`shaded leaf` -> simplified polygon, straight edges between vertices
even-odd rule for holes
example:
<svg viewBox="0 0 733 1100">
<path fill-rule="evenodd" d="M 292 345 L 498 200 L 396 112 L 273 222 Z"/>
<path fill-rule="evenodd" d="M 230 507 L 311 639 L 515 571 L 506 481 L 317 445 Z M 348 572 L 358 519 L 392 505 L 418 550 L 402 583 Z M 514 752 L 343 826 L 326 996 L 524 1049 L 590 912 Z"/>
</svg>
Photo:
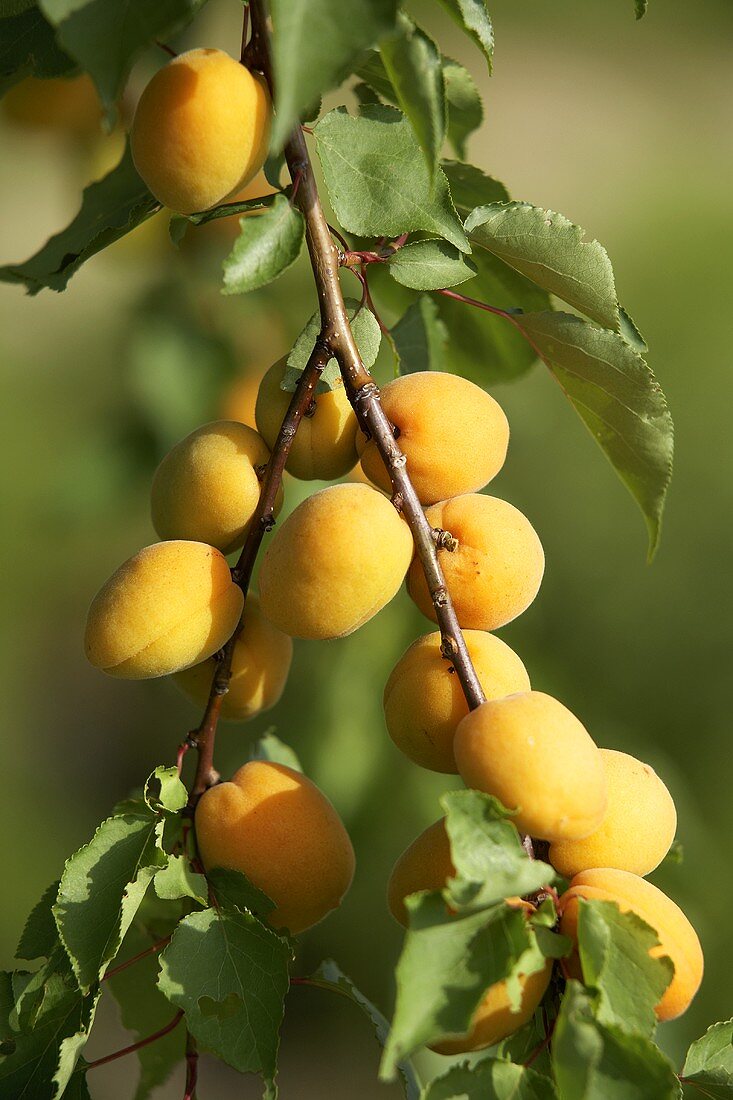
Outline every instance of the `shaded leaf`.
<svg viewBox="0 0 733 1100">
<path fill-rule="evenodd" d="M 733 1095 L 733 1020 L 713 1024 L 701 1038 L 692 1043 L 688 1051 L 681 1075 L 685 1083 L 693 1084 L 705 1096 L 715 1100 L 729 1100 Z"/>
<path fill-rule="evenodd" d="M 59 882 L 55 881 L 47 888 L 42 897 L 30 913 L 23 930 L 16 952 L 16 958 L 30 961 L 42 957 L 48 957 L 59 943 L 58 934 L 52 910 L 58 892 Z"/>
<path fill-rule="evenodd" d="M 481 50 L 486 59 L 490 73 L 493 65 L 494 35 L 492 23 L 484 0 L 438 0 L 455 21 L 469 36 Z"/>
<path fill-rule="evenodd" d="M 445 347 L 448 333 L 445 325 L 440 319 L 435 302 L 426 295 L 422 295 L 406 311 L 402 317 L 391 330 L 392 340 L 398 358 L 400 374 L 406 374 L 427 370 L 443 370 L 445 362 Z"/>
<path fill-rule="evenodd" d="M 460 216 L 465 219 L 475 207 L 493 203 L 509 202 L 509 195 L 503 184 L 473 165 L 451 160 L 445 160 L 440 163 L 449 184 L 453 203 Z"/>
<path fill-rule="evenodd" d="M 220 908 L 237 910 L 250 913 L 263 920 L 276 907 L 266 894 L 253 885 L 242 872 L 221 868 L 214 868 L 208 874 L 208 880 Z"/>
<path fill-rule="evenodd" d="M 471 1065 L 464 1063 L 453 1066 L 448 1072 L 434 1080 L 423 1092 L 422 1100 L 479 1100 L 534 1100 L 557 1100 L 557 1094 L 551 1080 L 535 1071 L 508 1061 L 486 1058 Z"/>
<path fill-rule="evenodd" d="M 443 74 L 448 114 L 447 136 L 458 157 L 463 158 L 466 153 L 466 142 L 469 135 L 481 126 L 484 116 L 482 102 L 476 85 L 471 75 L 465 67 L 451 59 L 443 58 Z"/>
<path fill-rule="evenodd" d="M 233 201 L 216 206 L 208 210 L 190 215 L 173 214 L 170 221 L 169 231 L 172 242 L 177 246 L 185 235 L 189 225 L 198 226 L 224 218 L 242 215 L 271 207 L 276 199 L 276 193 L 242 201 Z"/>
<path fill-rule="evenodd" d="M 387 265 L 391 276 L 403 286 L 422 291 L 434 290 L 459 284 L 473 277 L 477 271 L 475 264 L 448 242 L 440 240 L 423 240 L 410 243 L 402 247 L 389 258 Z"/>
<path fill-rule="evenodd" d="M 273 204 L 261 214 L 240 219 L 241 230 L 230 254 L 223 263 L 224 281 L 223 294 L 244 293 L 264 286 L 276 279 L 297 260 L 303 243 L 305 230 L 303 218 L 299 211 L 291 205 L 287 197 L 280 193 L 274 196 Z"/>
<path fill-rule="evenodd" d="M 378 322 L 371 311 L 353 299 L 346 298 L 345 303 L 353 334 L 364 366 L 369 370 L 376 361 L 381 343 L 381 333 Z M 287 359 L 287 369 L 280 385 L 283 390 L 294 392 L 313 349 L 321 327 L 320 313 L 316 312 L 311 317 L 303 330 L 299 335 Z M 322 393 L 342 386 L 343 382 L 337 360 L 332 358 L 326 365 L 317 385 L 316 393 Z"/>
<path fill-rule="evenodd" d="M 432 40 L 403 13 L 399 11 L 397 22 L 398 33 L 383 39 L 380 45 L 380 54 L 387 75 L 395 92 L 398 105 L 408 118 L 425 157 L 430 175 L 434 172 L 445 136 L 446 110 L 443 70 L 440 53 Z"/>
<path fill-rule="evenodd" d="M 57 44 L 54 30 L 33 2 L 26 5 L 26 10 L 0 12 L 0 95 L 26 76 L 31 75 L 42 78 L 59 77 L 76 72 L 76 63 Z"/>
</svg>

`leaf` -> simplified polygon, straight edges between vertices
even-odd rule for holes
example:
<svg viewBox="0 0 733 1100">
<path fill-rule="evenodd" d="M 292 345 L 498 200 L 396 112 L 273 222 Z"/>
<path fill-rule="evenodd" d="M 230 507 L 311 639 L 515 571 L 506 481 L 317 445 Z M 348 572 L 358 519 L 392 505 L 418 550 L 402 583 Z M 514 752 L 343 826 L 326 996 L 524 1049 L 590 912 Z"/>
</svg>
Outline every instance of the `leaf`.
<svg viewBox="0 0 733 1100">
<path fill-rule="evenodd" d="M 397 103 L 409 120 L 420 147 L 423 151 L 430 176 L 434 173 L 445 136 L 446 122 L 446 108 L 443 70 L 440 53 L 433 41 L 403 13 L 398 12 L 397 33 L 382 40 L 380 44 L 381 57 L 387 75 L 396 94 Z"/>
<path fill-rule="evenodd" d="M 673 448 L 673 424 L 664 395 L 648 365 L 619 335 L 591 325 L 570 314 L 544 312 L 516 317 L 516 324 L 531 340 L 589 430 L 643 511 L 649 534 L 649 558 L 653 558 L 659 539 L 664 500 L 671 476 Z"/>
<path fill-rule="evenodd" d="M 693 1084 L 705 1096 L 715 1100 L 729 1100 L 733 1095 L 733 1020 L 713 1024 L 701 1038 L 692 1043 L 688 1051 L 681 1076 L 684 1082 Z"/>
<path fill-rule="evenodd" d="M 6 971 L 0 971 L 0 1054 L 8 1053 L 3 1048 L 3 1044 L 14 1039 L 14 1030 L 10 1023 L 10 1018 L 14 1011 L 15 1001 L 13 989 L 13 973 Z"/>
<path fill-rule="evenodd" d="M 291 128 L 300 116 L 321 94 L 338 85 L 348 76 L 364 51 L 394 28 L 398 0 L 272 0 L 270 5 L 275 32 L 272 37 L 276 94 L 272 146 L 278 150 L 284 144 Z"/>
<path fill-rule="evenodd" d="M 353 299 L 346 298 L 345 303 L 353 334 L 364 366 L 368 370 L 373 366 L 377 358 L 381 342 L 381 331 L 378 323 L 371 311 Z M 305 327 L 298 337 L 287 359 L 287 369 L 280 385 L 283 390 L 294 392 L 313 349 L 321 328 L 320 312 L 312 315 Z M 343 383 L 338 363 L 334 358 L 330 359 L 321 375 L 315 392 L 320 393 L 341 387 Z"/>
<path fill-rule="evenodd" d="M 276 906 L 263 892 L 253 885 L 242 872 L 221 868 L 214 868 L 208 874 L 208 880 L 219 907 L 252 914 L 263 920 Z"/>
<path fill-rule="evenodd" d="M 271 207 L 275 201 L 276 193 L 241 201 L 233 201 L 216 206 L 208 210 L 189 215 L 175 214 L 171 217 L 169 231 L 172 242 L 176 245 L 180 244 L 189 226 L 199 226 L 219 219 L 242 215 Z"/>
<path fill-rule="evenodd" d="M 157 896 L 162 900 L 174 900 L 185 897 L 189 897 L 199 902 L 204 906 L 208 906 L 208 893 L 206 877 L 192 870 L 187 859 L 183 856 L 169 854 L 167 864 L 155 873 L 154 880 L 154 886 Z"/>
<path fill-rule="evenodd" d="M 52 237 L 40 250 L 24 263 L 0 267 L 0 281 L 25 284 L 29 294 L 34 295 L 44 288 L 62 291 L 72 276 L 84 262 L 138 226 L 159 209 L 159 203 L 154 199 L 136 173 L 128 147 L 120 163 L 106 177 L 85 187 L 81 210 L 65 229 Z"/>
<path fill-rule="evenodd" d="M 240 219 L 241 230 L 230 254 L 223 263 L 224 281 L 223 294 L 243 293 L 265 286 L 280 276 L 297 260 L 303 243 L 305 231 L 303 217 L 283 194 L 275 194 L 273 205 L 259 215 Z"/>
<path fill-rule="evenodd" d="M 391 256 L 387 264 L 389 272 L 396 281 L 406 287 L 422 291 L 434 290 L 456 285 L 472 278 L 478 272 L 475 264 L 456 249 L 453 245 L 441 240 L 422 240 L 405 245 Z"/>
<path fill-rule="evenodd" d="M 598 991 L 596 1016 L 600 1023 L 615 1024 L 652 1037 L 656 1024 L 654 1009 L 673 977 L 674 968 L 669 958 L 650 958 L 649 951 L 660 943 L 656 931 L 632 912 L 622 913 L 614 902 L 579 899 L 578 935 L 579 950 L 584 982 Z"/>
<path fill-rule="evenodd" d="M 483 1100 L 557 1100 L 557 1094 L 551 1080 L 537 1072 L 512 1062 L 489 1058 L 485 1058 L 471 1065 L 464 1063 L 455 1065 L 445 1074 L 437 1078 L 424 1090 L 421 1100 Z"/>
<path fill-rule="evenodd" d="M 389 1032 L 389 1023 L 383 1015 L 343 972 L 334 961 L 329 959 L 322 962 L 318 968 L 307 980 L 307 984 L 312 985 L 341 994 L 353 1002 L 371 1021 L 374 1026 L 376 1038 L 384 1048 Z M 403 1060 L 396 1064 L 405 1097 L 409 1100 L 420 1100 L 420 1086 L 413 1067 L 408 1060 Z"/>
<path fill-rule="evenodd" d="M 435 302 L 425 294 L 410 306 L 402 317 L 394 326 L 391 333 L 394 346 L 399 362 L 399 368 L 401 375 L 427 370 L 443 370 L 445 358 L 445 346 L 448 334 L 445 324 L 440 320 Z"/>
<path fill-rule="evenodd" d="M 466 220 L 466 230 L 472 242 L 486 249 L 540 286 L 607 328 L 618 331 L 620 326 L 619 310 L 612 267 L 605 249 L 596 240 L 584 241 L 585 231 L 572 223 L 562 215 L 520 202 L 496 203 L 475 208 Z"/>
<path fill-rule="evenodd" d="M 604 1025 L 594 1018 L 592 997 L 577 981 L 570 981 L 567 985 L 553 1037 L 552 1050 L 553 1067 L 560 1100 L 678 1100 L 680 1093 L 679 1084 L 671 1064 L 655 1044 L 644 1036 L 613 1025 Z"/>
<path fill-rule="evenodd" d="M 635 12 L 637 20 L 641 19 L 645 14 L 647 10 L 648 6 L 648 0 L 635 0 Z"/>
<path fill-rule="evenodd" d="M 282 764 L 298 772 L 302 772 L 303 768 L 295 751 L 288 745 L 275 736 L 274 732 L 269 730 L 251 746 L 249 760 L 262 760 Z"/>
<path fill-rule="evenodd" d="M 16 952 L 16 958 L 29 961 L 42 957 L 48 957 L 59 942 L 58 933 L 53 915 L 52 908 L 57 896 L 59 885 L 57 880 L 47 888 L 40 900 L 30 913 L 23 930 Z"/>
<path fill-rule="evenodd" d="M 344 108 L 337 108 L 320 120 L 314 130 L 319 155 L 330 199 L 339 222 L 348 231 L 364 236 L 395 236 L 414 230 L 436 233 L 467 254 L 471 250 L 451 201 L 447 181 L 439 168 L 432 177 L 422 157 L 410 124 L 402 113 L 385 105 L 364 106 L 361 117 L 350 116 Z"/>
<path fill-rule="evenodd" d="M 144 800 L 148 807 L 155 813 L 163 812 L 176 813 L 183 809 L 188 801 L 188 791 L 181 780 L 175 767 L 158 766 L 149 777 L 144 788 Z"/>
<path fill-rule="evenodd" d="M 447 884 L 445 896 L 450 905 L 463 911 L 473 911 L 491 906 L 511 896 L 525 896 L 553 883 L 557 877 L 552 867 L 538 860 L 531 860 L 522 846 L 518 832 L 504 807 L 492 796 L 473 790 L 458 790 L 442 795 L 441 804 L 446 812 L 446 829 L 450 842 L 452 861 L 457 874 Z"/>
<path fill-rule="evenodd" d="M 492 70 L 494 43 L 493 27 L 484 0 L 438 0 L 455 21 L 469 36 L 481 50 L 486 59 L 490 74 Z"/>
<path fill-rule="evenodd" d="M 451 59 L 443 58 L 443 75 L 448 113 L 447 136 L 458 157 L 463 158 L 466 153 L 466 142 L 469 135 L 481 126 L 484 116 L 482 102 L 476 85 L 471 75 L 465 67 Z"/>
<path fill-rule="evenodd" d="M 0 21 L 0 95 L 26 76 L 31 75 L 41 78 L 60 77 L 75 72 L 76 64 L 57 44 L 54 30 L 33 2 L 26 5 L 26 9 L 13 12 L 2 10 Z"/>
<path fill-rule="evenodd" d="M 100 978 L 109 962 L 113 959 L 155 872 L 166 860 L 157 846 L 163 823 L 153 816 L 124 815 L 110 818 L 100 825 L 91 841 L 68 860 L 63 873 L 54 912 L 59 934 L 68 953 L 81 989 L 86 990 Z"/>
<path fill-rule="evenodd" d="M 173 1004 L 185 1010 L 187 1027 L 197 1041 L 240 1072 L 260 1072 L 268 1082 L 275 1078 L 280 1026 L 284 1011 L 284 997 L 288 987 L 288 964 L 290 953 L 287 943 L 249 914 L 233 911 L 219 912 L 208 909 L 188 916 L 181 922 L 161 957 L 160 990 Z"/>
<path fill-rule="evenodd" d="M 449 184 L 453 202 L 460 216 L 465 219 L 475 207 L 493 203 L 509 202 L 509 195 L 503 184 L 487 175 L 475 166 L 457 161 L 445 160 L 440 163 Z"/>
<path fill-rule="evenodd" d="M 355 75 L 363 81 L 376 93 L 390 104 L 397 106 L 397 94 L 385 67 L 383 60 L 379 52 L 371 50 L 356 71 Z M 378 102 L 374 100 L 370 102 Z"/>
</svg>

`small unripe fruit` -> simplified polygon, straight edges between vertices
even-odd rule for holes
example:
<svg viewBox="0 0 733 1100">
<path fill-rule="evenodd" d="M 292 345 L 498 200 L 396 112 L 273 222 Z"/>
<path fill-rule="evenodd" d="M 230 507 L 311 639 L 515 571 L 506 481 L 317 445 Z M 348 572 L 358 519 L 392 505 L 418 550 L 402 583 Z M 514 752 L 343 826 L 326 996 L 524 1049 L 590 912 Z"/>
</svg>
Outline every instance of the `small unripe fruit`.
<svg viewBox="0 0 733 1100">
<path fill-rule="evenodd" d="M 467 786 L 495 796 L 510 810 L 520 808 L 513 820 L 518 829 L 535 837 L 551 840 L 583 838 L 600 826 L 606 807 L 606 778 L 599 750 L 579 720 L 557 700 L 541 692 L 530 691 L 487 702 L 470 712 L 459 724 L 454 739 L 454 750 L 459 772 Z"/>
<path fill-rule="evenodd" d="M 406 756 L 421 766 L 437 772 L 454 773 L 458 771 L 453 751 L 453 740 L 458 724 L 469 712 L 459 679 L 451 662 L 443 657 L 440 650 L 441 638 L 437 631 L 416 640 L 400 659 L 390 675 L 384 691 L 384 709 L 387 728 L 391 738 Z M 464 636 L 468 652 L 486 697 L 492 699 L 531 689 L 529 677 L 521 660 L 508 645 L 495 636 L 482 631 L 466 630 Z"/>
<path fill-rule="evenodd" d="M 333 480 L 347 473 L 355 464 L 357 457 L 354 439 L 357 423 L 343 384 L 339 382 L 333 390 L 315 394 L 313 401 L 314 408 L 302 419 L 292 443 L 285 468 L 297 478 L 308 480 Z M 258 393 L 255 412 L 257 426 L 268 445 L 273 447 L 293 394 L 280 388 L 287 369 L 287 360 L 283 358 L 274 364 L 264 376 Z"/>
<path fill-rule="evenodd" d="M 301 503 L 276 532 L 263 559 L 259 577 L 260 602 L 263 613 L 280 629 L 294 637 L 317 639 L 337 638 L 351 633 L 375 615 L 393 598 L 399 588 L 411 560 L 413 545 L 410 531 L 387 498 L 375 490 L 361 484 L 340 484 L 319 491 Z"/>
<path fill-rule="evenodd" d="M 425 371 L 399 377 L 385 385 L 381 391 L 381 403 L 387 416 L 396 427 L 399 447 L 406 456 L 409 476 L 422 503 L 429 504 L 483 488 L 499 472 L 505 460 L 509 437 L 509 426 L 503 410 L 490 395 L 470 381 L 452 374 L 434 371 Z M 379 487 L 389 493 L 391 483 L 375 442 L 358 431 L 356 441 L 365 473 Z"/>
<path fill-rule="evenodd" d="M 450 843 L 445 826 L 445 819 L 441 818 L 426 829 L 408 846 L 395 863 L 387 886 L 387 900 L 390 911 L 397 922 L 406 927 L 410 924 L 404 900 L 410 894 L 422 891 L 442 890 L 455 873 L 451 857 Z"/>
<path fill-rule="evenodd" d="M 439 550 L 439 558 L 460 625 L 465 628 L 493 630 L 513 620 L 531 604 L 539 589 L 544 569 L 544 554 L 537 534 L 523 514 L 506 501 L 490 496 L 468 494 L 434 505 L 425 512 L 431 527 L 448 531 L 459 541 L 456 550 Z M 408 592 L 422 613 L 436 622 L 436 615 L 422 569 L 416 561 L 408 574 Z"/>
<path fill-rule="evenodd" d="M 673 1019 L 685 1012 L 697 992 L 703 976 L 704 962 L 701 945 L 694 929 L 680 908 L 659 889 L 647 881 L 627 871 L 605 868 L 584 870 L 574 877 L 559 903 L 561 932 L 577 942 L 579 898 L 615 901 L 622 912 L 632 911 L 655 930 L 660 943 L 649 952 L 653 958 L 668 956 L 674 965 L 674 976 L 656 1008 L 657 1018 L 661 1021 Z M 577 952 L 563 963 L 569 976 L 581 979 L 582 973 Z"/>
<path fill-rule="evenodd" d="M 143 549 L 123 564 L 95 596 L 88 614 L 85 641 L 86 654 L 91 664 L 115 677 L 141 679 L 168 675 L 206 659 L 222 647 L 234 631 L 243 609 L 243 593 L 232 581 L 228 563 L 217 550 L 199 542 L 172 541 L 155 544 Z"/>
<path fill-rule="evenodd" d="M 550 846 L 549 859 L 558 872 L 568 879 L 586 869 L 602 867 L 616 868 L 642 876 L 648 874 L 657 867 L 668 851 L 674 839 L 677 821 L 675 806 L 669 791 L 650 766 L 624 753 L 607 749 L 600 749 L 607 780 L 608 798 L 606 813 L 599 828 L 583 839 L 556 841 Z"/>
<path fill-rule="evenodd" d="M 292 639 L 273 626 L 260 612 L 258 598 L 251 592 L 247 597 L 242 629 L 237 638 L 233 651 L 228 692 L 223 697 L 220 713 L 222 720 L 245 721 L 274 706 L 280 698 L 286 683 L 292 657 Z M 206 706 L 217 664 L 214 657 L 176 674 L 176 683 L 193 702 L 202 707 Z"/>
<path fill-rule="evenodd" d="M 272 762 L 253 761 L 240 768 L 230 781 L 211 788 L 200 798 L 195 817 L 196 834 L 200 855 L 207 871 L 217 867 L 241 871 L 275 903 L 276 908 L 267 918 L 271 926 L 298 934 L 323 919 L 331 910 L 339 906 L 352 881 L 355 861 L 350 839 L 335 809 L 314 783 L 293 769 Z"/>
<path fill-rule="evenodd" d="M 233 421 L 216 421 L 200 427 L 173 447 L 160 463 L 153 479 L 151 495 L 151 517 L 156 531 L 162 539 L 187 539 L 209 543 L 227 555 L 241 546 L 260 497 L 261 485 L 257 470 L 268 463 L 270 453 L 263 439 L 254 429 Z M 277 499 L 276 512 L 283 501 L 281 492 Z"/>
<path fill-rule="evenodd" d="M 182 214 L 189 214 L 211 208 L 241 189 L 262 167 L 268 152 L 271 117 L 271 102 L 266 83 L 262 77 L 251 72 L 221 50 L 201 48 L 182 53 L 158 71 L 145 88 L 137 107 L 131 133 L 131 147 L 136 168 L 153 195 L 165 206 Z"/>
</svg>

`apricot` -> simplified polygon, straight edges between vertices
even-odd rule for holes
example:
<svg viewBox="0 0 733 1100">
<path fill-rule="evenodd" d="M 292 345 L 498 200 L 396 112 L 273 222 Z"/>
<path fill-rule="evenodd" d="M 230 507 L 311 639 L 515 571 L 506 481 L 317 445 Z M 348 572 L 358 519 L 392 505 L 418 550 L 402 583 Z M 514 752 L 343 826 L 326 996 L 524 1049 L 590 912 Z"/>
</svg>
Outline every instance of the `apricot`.
<svg viewBox="0 0 733 1100">
<path fill-rule="evenodd" d="M 256 430 L 255 413 L 256 398 L 263 375 L 262 370 L 254 370 L 238 376 L 228 388 L 223 396 L 221 407 L 221 419 L 236 421 Z"/>
<path fill-rule="evenodd" d="M 529 691 L 486 702 L 468 714 L 459 724 L 454 739 L 454 753 L 459 772 L 467 786 L 495 796 L 510 810 L 519 810 L 513 820 L 518 829 L 535 837 L 549 840 L 576 839 L 587 836 L 601 825 L 606 808 L 606 777 L 600 752 L 582 724 L 561 702 L 541 692 Z"/>
<path fill-rule="evenodd" d="M 469 712 L 454 666 L 441 655 L 441 633 L 435 632 L 417 639 L 398 661 L 385 686 L 383 703 L 387 728 L 394 743 L 410 759 L 421 766 L 437 772 L 454 773 L 458 771 L 453 751 L 453 738 L 458 724 Z M 530 689 L 529 677 L 521 660 L 508 645 L 493 635 L 480 631 L 464 631 L 467 649 L 485 694 L 489 700 Z"/>
<path fill-rule="evenodd" d="M 278 703 L 285 686 L 292 658 L 292 640 L 267 621 L 261 613 L 257 596 L 250 592 L 247 598 L 242 629 L 237 638 L 233 652 L 229 688 L 223 699 L 220 713 L 223 720 L 246 721 Z M 175 679 L 178 686 L 194 702 L 203 708 L 208 700 L 216 666 L 214 657 L 177 673 Z"/>
<path fill-rule="evenodd" d="M 148 546 L 129 559 L 117 570 L 96 595 L 89 610 L 85 638 L 86 654 L 92 665 L 115 677 L 131 679 L 142 679 L 168 675 L 206 659 L 223 646 L 234 631 L 243 609 L 243 592 L 233 583 L 226 559 L 212 546 L 190 541 L 169 541 Z"/>
<path fill-rule="evenodd" d="M 275 626 L 294 637 L 317 639 L 337 638 L 350 634 L 371 618 L 394 597 L 401 584 L 411 560 L 413 545 L 410 530 L 386 497 L 368 486 L 349 483 L 331 486 L 312 495 L 299 505 L 275 534 L 263 558 L 259 578 L 260 603 L 263 613 Z"/>
<path fill-rule="evenodd" d="M 579 898 L 615 901 L 622 913 L 632 911 L 656 931 L 660 943 L 648 953 L 653 957 L 669 957 L 674 965 L 674 976 L 656 1008 L 657 1018 L 661 1021 L 673 1019 L 685 1012 L 701 984 L 704 966 L 702 949 L 696 932 L 680 908 L 656 886 L 628 871 L 613 868 L 596 868 L 582 871 L 571 880 L 570 887 L 562 896 L 559 903 L 561 932 L 577 942 Z M 570 977 L 583 978 L 577 951 L 564 964 Z"/>
<path fill-rule="evenodd" d="M 390 911 L 396 921 L 405 927 L 410 924 L 404 900 L 410 894 L 422 891 L 443 890 L 449 878 L 455 877 L 455 870 L 451 856 L 450 843 L 445 826 L 445 819 L 441 818 L 426 829 L 408 846 L 395 863 L 388 882 L 387 901 Z"/>
<path fill-rule="evenodd" d="M 625 753 L 607 749 L 599 749 L 607 778 L 608 799 L 606 812 L 599 828 L 583 839 L 558 841 L 551 845 L 549 853 L 550 862 L 566 879 L 586 869 L 601 867 L 616 868 L 644 876 L 656 868 L 669 850 L 675 835 L 677 820 L 675 805 L 667 788 L 650 766 Z"/>
<path fill-rule="evenodd" d="M 492 631 L 513 620 L 531 604 L 539 589 L 544 569 L 544 554 L 537 534 L 522 513 L 506 501 L 490 496 L 467 494 L 437 504 L 427 509 L 426 516 L 432 527 L 449 531 L 459 542 L 456 550 L 439 550 L 439 558 L 461 627 Z M 435 611 L 420 564 L 415 560 L 408 576 L 408 592 L 420 610 L 429 618 L 436 622 Z"/>
<path fill-rule="evenodd" d="M 504 464 L 509 440 L 509 426 L 503 410 L 487 392 L 468 380 L 452 374 L 435 371 L 425 371 L 402 376 L 388 383 L 381 391 L 381 404 L 395 428 L 400 448 L 406 456 L 408 473 L 422 503 L 429 504 L 480 489 L 493 479 Z M 375 443 L 358 431 L 356 443 L 365 473 L 380 488 L 390 492 L 390 480 Z"/>
<path fill-rule="evenodd" d="M 355 433 L 357 424 L 356 418 L 348 400 L 343 383 L 339 381 L 335 389 L 315 395 L 313 409 L 301 421 L 287 459 L 286 468 L 292 475 L 305 480 L 333 480 L 347 473 L 356 463 Z M 282 389 L 280 385 L 287 370 L 287 358 L 281 358 L 269 369 L 262 380 L 257 397 L 255 413 L 257 427 L 268 445 L 273 447 L 293 394 Z"/>
<path fill-rule="evenodd" d="M 89 139 L 102 132 L 102 111 L 101 104 L 91 77 L 86 73 L 74 78 L 42 79 L 30 76 L 21 81 L 7 92 L 2 99 L 2 112 L 13 125 L 32 130 L 64 132 L 80 138 Z"/>
<path fill-rule="evenodd" d="M 211 788 L 201 797 L 195 813 L 196 836 L 201 857 L 207 870 L 217 867 L 241 871 L 274 902 L 276 908 L 267 918 L 271 926 L 297 934 L 317 923 L 340 904 L 351 883 L 355 865 L 354 852 L 347 833 L 335 809 L 314 783 L 295 770 L 273 762 L 253 761 L 240 768 L 230 781 Z"/>
<path fill-rule="evenodd" d="M 136 168 L 153 195 L 165 206 L 183 215 L 209 209 L 234 194 L 259 172 L 267 156 L 272 110 L 270 97 L 264 78 L 252 72 L 221 50 L 200 48 L 183 53 L 170 61 L 154 75 L 143 92 L 136 109 L 131 132 L 131 148 Z"/>
<path fill-rule="evenodd" d="M 151 517 L 156 531 L 162 539 L 189 539 L 208 543 L 227 554 L 241 546 L 259 500 L 261 486 L 257 470 L 268 463 L 270 453 L 263 439 L 254 429 L 234 421 L 217 421 L 202 426 L 174 446 L 161 462 L 153 478 L 151 497 Z M 281 493 L 277 503 L 277 510 L 283 501 Z"/>
</svg>

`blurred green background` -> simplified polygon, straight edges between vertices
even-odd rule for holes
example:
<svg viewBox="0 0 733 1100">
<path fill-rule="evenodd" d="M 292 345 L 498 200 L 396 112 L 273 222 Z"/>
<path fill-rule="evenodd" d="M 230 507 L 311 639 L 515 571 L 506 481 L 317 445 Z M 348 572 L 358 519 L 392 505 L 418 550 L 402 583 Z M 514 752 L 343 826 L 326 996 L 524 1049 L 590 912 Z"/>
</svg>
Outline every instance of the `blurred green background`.
<svg viewBox="0 0 733 1100">
<path fill-rule="evenodd" d="M 676 797 L 685 860 L 658 870 L 653 879 L 682 905 L 699 931 L 708 963 L 702 990 L 686 1017 L 661 1029 L 660 1041 L 674 1058 L 712 1021 L 729 1016 L 731 876 L 730 719 L 733 463 L 731 351 L 730 347 L 733 144 L 733 8 L 727 0 L 651 0 L 648 18 L 635 24 L 631 0 L 492 0 L 497 42 L 495 77 L 489 82 L 480 59 L 433 4 L 413 5 L 446 51 L 470 66 L 485 94 L 486 124 L 471 143 L 469 158 L 505 182 L 514 196 L 561 211 L 607 245 L 622 299 L 641 327 L 676 420 L 677 458 L 661 549 L 653 567 L 646 567 L 643 523 L 630 498 L 541 366 L 513 385 L 493 387 L 513 426 L 509 460 L 492 487 L 528 514 L 547 549 L 547 577 L 535 605 L 501 634 L 524 658 L 536 687 L 556 695 L 581 717 L 599 743 L 638 755 L 658 769 Z M 220 297 L 217 280 L 227 231 L 172 249 L 162 216 L 81 269 L 66 293 L 25 297 L 18 287 L 0 286 L 2 552 L 4 781 L 0 804 L 6 863 L 0 921 L 1 958 L 8 963 L 28 909 L 112 805 L 156 764 L 173 762 L 177 745 L 198 716 L 167 682 L 127 683 L 104 677 L 86 665 L 81 644 L 86 608 L 95 591 L 124 558 L 154 539 L 146 503 L 151 472 L 170 443 L 225 409 L 233 379 L 263 370 L 286 350 L 315 306 L 305 259 L 270 289 L 245 299 Z M 382 725 L 381 691 L 389 671 L 409 641 L 429 627 L 402 593 L 358 634 L 339 642 L 297 644 L 290 683 L 279 706 L 246 727 L 224 727 L 218 742 L 219 767 L 227 774 L 244 759 L 247 741 L 274 725 L 343 814 L 357 849 L 358 876 L 342 910 L 304 936 L 295 972 L 304 973 L 329 955 L 387 1012 L 401 934 L 386 912 L 383 893 L 390 866 L 403 847 L 436 816 L 446 777 L 422 773 L 395 750 Z M 4 113 L 0 122 L 0 252 L 3 262 L 23 259 L 74 215 L 81 186 L 115 163 L 116 141 L 27 128 Z M 351 1007 L 319 991 L 293 990 L 283 1037 L 281 1079 L 283 1100 L 308 1100 L 329 1091 L 358 1100 L 398 1093 L 375 1082 L 378 1052 L 368 1026 Z M 237 50 L 238 3 L 213 0 L 185 41 Z M 205 1063 L 202 1096 L 257 1097 L 258 1083 Z M 91 1078 L 95 1098 L 131 1097 L 137 1067 L 127 1058 Z M 98 1057 L 126 1041 L 112 1005 L 105 1005 L 88 1056 Z M 288 508 L 313 488 L 290 481 Z M 144 64 L 130 82 L 132 103 L 147 72 Z M 176 1077 L 159 1096 L 180 1096 Z M 432 1073 L 441 1059 L 430 1055 L 421 1066 Z"/>
</svg>

